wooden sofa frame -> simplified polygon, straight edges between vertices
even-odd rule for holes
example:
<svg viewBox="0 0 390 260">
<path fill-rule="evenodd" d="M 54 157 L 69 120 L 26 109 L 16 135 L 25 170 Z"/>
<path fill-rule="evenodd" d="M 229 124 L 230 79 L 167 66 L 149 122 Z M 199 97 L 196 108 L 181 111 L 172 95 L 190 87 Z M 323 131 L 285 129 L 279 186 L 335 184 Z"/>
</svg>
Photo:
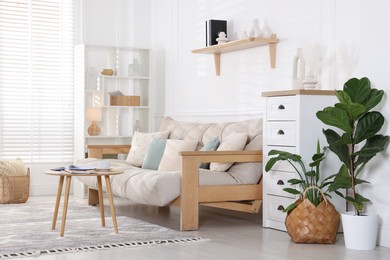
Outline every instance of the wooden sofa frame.
<svg viewBox="0 0 390 260">
<path fill-rule="evenodd" d="M 180 207 L 180 230 L 197 230 L 199 226 L 199 205 L 214 207 L 244 212 L 251 213 L 258 213 L 262 202 L 262 181 L 260 180 L 258 184 L 248 185 L 203 186 L 199 186 L 199 171 L 198 166 L 200 162 L 263 162 L 262 150 L 255 150 L 251 151 L 201 151 L 181 152 L 182 160 L 181 185 L 181 193 L 179 197 L 170 204 L 171 205 Z M 130 149 L 131 145 L 88 145 L 88 158 L 103 158 L 103 154 L 127 154 Z M 88 194 L 88 201 L 89 205 L 94 205 L 98 204 L 97 190 L 89 189 Z"/>
</svg>

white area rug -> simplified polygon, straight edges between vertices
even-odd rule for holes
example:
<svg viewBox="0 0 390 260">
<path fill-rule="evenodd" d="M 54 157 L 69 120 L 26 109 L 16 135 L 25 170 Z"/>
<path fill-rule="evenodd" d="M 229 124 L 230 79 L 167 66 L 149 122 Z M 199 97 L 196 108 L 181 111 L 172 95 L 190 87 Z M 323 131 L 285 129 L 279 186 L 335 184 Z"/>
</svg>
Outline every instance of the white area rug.
<svg viewBox="0 0 390 260">
<path fill-rule="evenodd" d="M 0 204 L 0 259 L 8 259 L 17 257 L 36 256 L 43 254 L 65 253 L 105 249 L 169 244 L 174 243 L 182 243 L 199 241 L 203 240 L 195 235 L 198 232 L 184 232 L 176 231 L 129 217 L 117 216 L 117 220 L 119 229 L 119 234 L 114 233 L 112 222 L 109 212 L 106 207 L 106 227 L 101 227 L 100 213 L 99 208 L 85 205 L 75 201 L 70 201 L 69 204 L 64 238 L 59 236 L 59 232 L 61 223 L 62 207 L 61 202 L 57 223 L 56 230 L 51 230 L 51 224 L 54 208 L 54 201 L 41 203 L 27 201 L 27 203 L 21 204 Z"/>
</svg>

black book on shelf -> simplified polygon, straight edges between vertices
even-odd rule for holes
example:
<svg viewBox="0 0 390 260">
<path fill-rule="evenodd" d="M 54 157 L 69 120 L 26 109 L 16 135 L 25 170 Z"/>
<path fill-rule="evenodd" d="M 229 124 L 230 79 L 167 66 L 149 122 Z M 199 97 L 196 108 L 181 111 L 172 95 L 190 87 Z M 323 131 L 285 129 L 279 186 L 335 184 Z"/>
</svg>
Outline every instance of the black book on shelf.
<svg viewBox="0 0 390 260">
<path fill-rule="evenodd" d="M 219 43 L 215 40 L 218 38 L 218 34 L 221 32 L 225 32 L 226 36 L 227 34 L 227 21 L 225 20 L 208 20 L 210 21 L 206 21 L 206 46 L 209 46 L 218 44 Z"/>
</svg>

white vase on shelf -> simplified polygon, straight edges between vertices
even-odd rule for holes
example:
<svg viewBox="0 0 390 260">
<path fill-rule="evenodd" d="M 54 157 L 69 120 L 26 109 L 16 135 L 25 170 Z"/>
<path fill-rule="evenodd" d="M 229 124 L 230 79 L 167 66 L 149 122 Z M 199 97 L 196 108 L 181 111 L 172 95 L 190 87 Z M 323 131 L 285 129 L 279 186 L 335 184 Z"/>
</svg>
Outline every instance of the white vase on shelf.
<svg viewBox="0 0 390 260">
<path fill-rule="evenodd" d="M 310 69 L 305 78 L 302 82 L 304 90 L 305 89 L 316 89 L 317 87 L 318 81 L 313 71 L 312 72 Z"/>
<path fill-rule="evenodd" d="M 270 38 L 272 34 L 272 31 L 266 19 L 264 19 L 261 30 L 262 32 L 263 38 Z"/>
<path fill-rule="evenodd" d="M 292 75 L 293 87 L 295 89 L 299 89 L 303 88 L 303 81 L 305 78 L 305 62 L 302 53 L 302 49 L 298 47 L 297 52 L 293 59 L 293 71 Z"/>
<path fill-rule="evenodd" d="M 136 132 L 142 132 L 142 128 L 140 122 L 140 120 L 136 120 L 136 121 L 133 128 L 133 134 Z"/>
<path fill-rule="evenodd" d="M 262 29 L 261 31 L 259 21 L 258 19 L 254 19 L 252 22 L 252 26 L 250 36 L 253 37 L 259 38 L 263 36 Z"/>
</svg>

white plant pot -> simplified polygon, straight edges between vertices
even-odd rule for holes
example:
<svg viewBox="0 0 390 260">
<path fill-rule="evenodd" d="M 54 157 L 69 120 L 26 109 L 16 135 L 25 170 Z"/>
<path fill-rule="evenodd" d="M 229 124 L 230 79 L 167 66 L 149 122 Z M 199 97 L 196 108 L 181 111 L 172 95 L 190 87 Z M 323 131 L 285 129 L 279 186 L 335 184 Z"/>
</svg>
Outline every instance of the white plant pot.
<svg viewBox="0 0 390 260">
<path fill-rule="evenodd" d="M 346 248 L 350 249 L 359 250 L 371 250 L 375 249 L 377 240 L 377 235 L 379 219 L 379 215 L 367 216 L 355 216 L 353 212 L 348 212 L 344 214 L 341 214 L 343 227 L 345 244 Z"/>
</svg>

